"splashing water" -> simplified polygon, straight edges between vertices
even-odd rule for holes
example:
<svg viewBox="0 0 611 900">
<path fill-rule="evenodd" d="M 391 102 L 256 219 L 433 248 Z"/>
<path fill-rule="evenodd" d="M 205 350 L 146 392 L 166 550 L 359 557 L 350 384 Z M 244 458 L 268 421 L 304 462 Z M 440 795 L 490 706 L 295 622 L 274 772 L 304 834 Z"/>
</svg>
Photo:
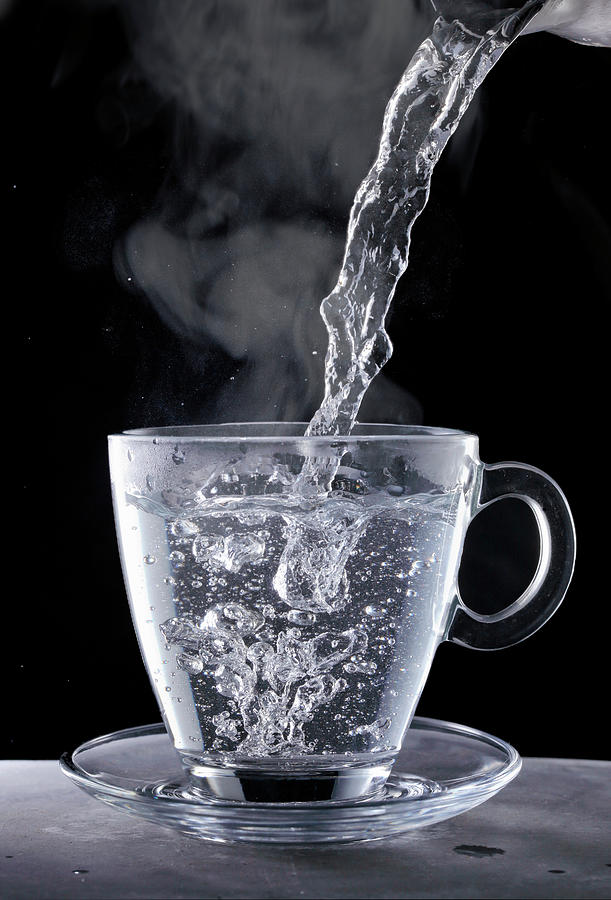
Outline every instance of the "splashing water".
<svg viewBox="0 0 611 900">
<path fill-rule="evenodd" d="M 317 708 L 328 703 L 347 686 L 347 680 L 330 671 L 353 654 L 366 649 L 368 639 L 364 631 L 353 628 L 345 631 L 327 631 L 301 641 L 301 630 L 294 628 L 280 630 L 274 643 L 270 643 L 268 633 L 256 634 L 265 626 L 266 616 L 238 603 L 218 604 L 199 621 L 187 616 L 176 617 L 161 623 L 160 628 L 169 647 L 176 645 L 184 649 L 177 656 L 177 665 L 191 675 L 200 675 L 206 666 L 211 668 L 217 693 L 233 700 L 233 712 L 225 710 L 212 716 L 216 737 L 235 743 L 237 752 L 256 756 L 309 751 L 303 725 L 311 721 Z"/>
<path fill-rule="evenodd" d="M 143 586 L 143 601 L 133 605 L 140 637 L 153 659 L 152 676 L 178 747 L 187 754 L 197 750 L 211 760 L 216 755 L 227 761 L 271 757 L 289 759 L 334 754 L 388 754 L 397 749 L 405 724 L 405 696 L 418 697 L 426 671 L 407 662 L 436 642 L 441 623 L 436 621 L 435 596 L 443 587 L 442 547 L 455 539 L 453 511 L 461 493 L 406 493 L 399 497 L 370 481 L 366 498 L 340 492 L 318 504 L 295 502 L 294 494 L 243 496 L 225 496 L 172 498 L 157 493 L 155 501 L 131 494 L 122 514 L 129 517 L 127 531 L 156 561 L 147 564 L 141 555 L 123 554 L 133 592 Z"/>
</svg>

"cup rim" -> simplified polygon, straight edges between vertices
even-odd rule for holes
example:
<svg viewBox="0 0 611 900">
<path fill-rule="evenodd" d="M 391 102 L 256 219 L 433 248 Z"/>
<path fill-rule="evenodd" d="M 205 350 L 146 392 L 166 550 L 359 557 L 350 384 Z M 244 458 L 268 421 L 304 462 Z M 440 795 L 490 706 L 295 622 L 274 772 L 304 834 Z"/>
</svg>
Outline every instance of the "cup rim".
<svg viewBox="0 0 611 900">
<path fill-rule="evenodd" d="M 357 423 L 349 435 L 304 435 L 308 422 L 261 421 L 247 422 L 231 422 L 211 424 L 165 426 L 128 429 L 108 436 L 108 440 L 149 440 L 154 437 L 157 442 L 194 441 L 208 443 L 229 443 L 233 442 L 266 443 L 285 440 L 321 444 L 352 444 L 363 440 L 384 442 L 388 440 L 423 441 L 438 440 L 463 441 L 468 438 L 477 439 L 477 435 L 469 431 L 435 426 L 407 425 L 388 423 Z M 265 433 L 265 429 L 276 430 L 276 433 Z M 225 429 L 231 429 L 235 433 L 228 434 Z"/>
</svg>

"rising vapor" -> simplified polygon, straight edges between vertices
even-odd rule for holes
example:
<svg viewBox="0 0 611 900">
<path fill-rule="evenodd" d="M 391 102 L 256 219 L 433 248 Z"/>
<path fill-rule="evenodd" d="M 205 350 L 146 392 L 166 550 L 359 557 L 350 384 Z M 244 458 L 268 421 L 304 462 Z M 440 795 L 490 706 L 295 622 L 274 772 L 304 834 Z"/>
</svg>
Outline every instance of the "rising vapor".
<svg viewBox="0 0 611 900">
<path fill-rule="evenodd" d="M 366 0 L 261 0 L 255 4 L 230 0 L 122 0 L 119 4 L 133 58 L 122 82 L 145 79 L 173 119 L 173 159 L 150 215 L 131 226 L 117 247 L 115 257 L 118 276 L 144 292 L 168 327 L 205 347 L 211 340 L 240 365 L 234 380 L 218 390 L 216 419 L 307 419 L 321 400 L 326 335 L 317 308 L 336 278 L 343 250 L 346 222 L 353 194 L 375 153 L 384 106 L 398 76 L 426 27 L 427 19 L 417 13 L 417 6 L 391 0 L 372 4 Z M 417 422 L 419 405 L 404 391 L 380 377 L 368 400 L 363 417 Z"/>
</svg>

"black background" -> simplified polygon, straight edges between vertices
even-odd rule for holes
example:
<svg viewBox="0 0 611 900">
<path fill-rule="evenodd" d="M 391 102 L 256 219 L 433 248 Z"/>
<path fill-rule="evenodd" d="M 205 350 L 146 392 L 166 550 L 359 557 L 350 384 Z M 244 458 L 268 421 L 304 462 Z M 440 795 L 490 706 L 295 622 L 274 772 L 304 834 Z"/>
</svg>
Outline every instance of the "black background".
<svg viewBox="0 0 611 900">
<path fill-rule="evenodd" d="M 116 140 L 99 109 L 120 91 L 116 74 L 130 50 L 115 6 L 24 2 L 6 9 L 2 22 L 2 189 L 5 355 L 13 360 L 5 374 L 7 522 L 15 544 L 5 561 L 7 629 L 4 634 L 5 690 L 15 705 L 2 751 L 8 757 L 52 757 L 95 735 L 159 719 L 128 615 L 115 540 L 106 459 L 106 435 L 127 427 L 223 420 L 204 401 L 197 346 L 163 322 L 143 294 L 126 290 L 113 273 L 112 248 L 124 230 L 152 207 L 170 158 L 171 115 L 154 104 L 148 123 Z M 398 349 L 385 372 L 421 402 L 424 422 L 478 432 L 484 461 L 516 459 L 541 467 L 559 482 L 572 505 L 578 534 L 577 572 L 563 606 L 547 625 L 527 642 L 498 653 L 478 653 L 445 643 L 438 653 L 418 712 L 486 729 L 512 742 L 524 755 L 606 758 L 603 709 L 608 693 L 607 636 L 609 626 L 605 534 L 608 471 L 606 315 L 611 283 L 608 129 L 609 53 L 541 34 L 518 40 L 482 87 L 476 149 L 466 161 L 460 129 L 435 173 L 430 203 L 415 227 L 410 269 L 402 281 L 389 329 Z M 535 537 L 529 511 L 509 501 L 477 519 L 468 538 L 461 581 L 466 599 L 483 609 L 503 606 L 523 584 L 533 563 Z M 211 383 L 240 368 L 221 348 L 211 346 L 204 376 Z M 370 122 L 373 137 L 379 133 L 380 119 Z M 58 65 L 71 63 L 58 80 Z"/>
</svg>

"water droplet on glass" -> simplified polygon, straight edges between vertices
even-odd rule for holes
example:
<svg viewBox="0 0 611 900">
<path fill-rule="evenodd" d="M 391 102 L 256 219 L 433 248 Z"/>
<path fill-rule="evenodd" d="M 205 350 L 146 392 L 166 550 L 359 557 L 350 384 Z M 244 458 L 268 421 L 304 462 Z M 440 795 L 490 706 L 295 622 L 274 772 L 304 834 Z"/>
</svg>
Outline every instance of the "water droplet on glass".
<svg viewBox="0 0 611 900">
<path fill-rule="evenodd" d="M 185 452 L 176 445 L 172 454 L 172 460 L 176 465 L 180 465 L 184 463 L 185 459 Z"/>
</svg>

